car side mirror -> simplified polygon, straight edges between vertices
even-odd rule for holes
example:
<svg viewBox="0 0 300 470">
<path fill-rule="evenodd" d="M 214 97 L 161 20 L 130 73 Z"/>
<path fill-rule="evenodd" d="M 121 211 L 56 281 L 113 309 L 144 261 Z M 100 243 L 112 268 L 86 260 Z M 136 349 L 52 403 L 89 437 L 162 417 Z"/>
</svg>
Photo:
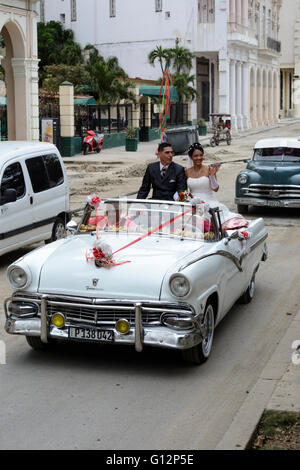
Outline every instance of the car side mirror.
<svg viewBox="0 0 300 470">
<path fill-rule="evenodd" d="M 3 205 L 9 203 L 15 202 L 17 199 L 17 193 L 15 189 L 7 189 L 5 190 L 4 190 L 3 194 L 0 198 L 0 205 Z"/>
<path fill-rule="evenodd" d="M 231 235 L 227 236 L 225 241 L 225 245 L 228 245 L 229 242 L 234 239 L 238 239 L 239 237 L 239 233 L 238 231 L 234 231 Z"/>
<path fill-rule="evenodd" d="M 73 220 L 71 220 L 71 221 L 67 223 L 67 230 L 71 232 L 71 233 L 75 233 L 76 232 L 78 228 L 78 224 Z"/>
</svg>

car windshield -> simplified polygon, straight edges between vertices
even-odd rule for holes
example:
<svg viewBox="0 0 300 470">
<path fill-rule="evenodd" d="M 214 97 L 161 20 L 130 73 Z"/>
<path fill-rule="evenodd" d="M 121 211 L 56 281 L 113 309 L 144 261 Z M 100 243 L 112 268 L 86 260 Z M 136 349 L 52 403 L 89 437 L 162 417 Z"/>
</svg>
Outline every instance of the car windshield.
<svg viewBox="0 0 300 470">
<path fill-rule="evenodd" d="M 87 204 L 86 208 L 79 227 L 79 232 L 84 233 L 96 231 L 107 231 L 121 233 L 137 233 L 149 236 L 157 236 L 176 237 L 209 241 L 215 241 L 216 235 L 214 219 L 208 211 L 207 205 L 199 204 L 193 206 L 189 203 L 170 202 L 145 202 L 118 200 L 108 200 L 102 201 L 96 206 L 92 204 Z"/>
<path fill-rule="evenodd" d="M 268 148 L 255 149 L 254 154 L 254 160 L 259 161 L 286 161 L 293 162 L 293 161 L 300 162 L 300 148 L 280 147 L 272 147 Z"/>
</svg>

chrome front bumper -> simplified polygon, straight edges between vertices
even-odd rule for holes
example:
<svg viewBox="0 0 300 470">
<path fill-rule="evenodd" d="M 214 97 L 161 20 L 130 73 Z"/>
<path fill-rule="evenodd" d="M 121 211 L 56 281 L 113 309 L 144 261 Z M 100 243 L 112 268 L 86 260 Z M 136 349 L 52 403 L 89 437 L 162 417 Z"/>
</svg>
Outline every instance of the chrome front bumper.
<svg viewBox="0 0 300 470">
<path fill-rule="evenodd" d="M 291 199 L 287 200 L 287 199 L 282 200 L 278 199 L 268 199 L 249 197 L 241 197 L 239 198 L 235 198 L 235 204 L 244 205 L 250 205 L 262 207 L 267 207 L 290 208 L 300 208 L 300 199 Z"/>
<path fill-rule="evenodd" d="M 194 329 L 184 330 L 175 329 L 162 325 L 144 325 L 142 321 L 142 310 L 146 303 L 140 302 L 135 302 L 135 316 L 134 323 L 127 334 L 121 334 L 115 329 L 113 325 L 95 325 L 96 329 L 113 330 L 114 334 L 114 344 L 135 346 L 136 351 L 141 352 L 144 345 L 179 350 L 188 349 L 202 342 L 202 335 L 199 317 L 195 316 Z M 47 343 L 50 339 L 54 339 L 70 341 L 77 341 L 69 337 L 69 327 L 92 327 L 82 322 L 67 322 L 63 328 L 58 328 L 50 323 L 47 311 L 47 296 L 43 296 L 37 301 L 40 305 L 40 312 L 39 316 L 28 318 L 21 318 L 9 313 L 7 307 L 10 301 L 17 299 L 11 298 L 5 300 L 5 310 L 6 318 L 5 329 L 8 334 L 11 334 L 40 337 L 42 342 Z M 87 339 L 82 341 L 89 342 Z"/>
</svg>

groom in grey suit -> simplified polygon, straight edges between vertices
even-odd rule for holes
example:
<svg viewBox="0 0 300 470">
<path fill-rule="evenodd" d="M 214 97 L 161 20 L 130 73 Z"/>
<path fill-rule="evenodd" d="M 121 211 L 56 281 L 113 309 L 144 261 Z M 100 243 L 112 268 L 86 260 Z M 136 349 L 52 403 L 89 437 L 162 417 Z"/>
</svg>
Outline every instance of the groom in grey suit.
<svg viewBox="0 0 300 470">
<path fill-rule="evenodd" d="M 158 157 L 160 161 L 149 164 L 146 170 L 141 187 L 138 192 L 137 199 L 146 199 L 152 187 L 153 189 L 152 199 L 163 200 L 173 200 L 174 194 L 187 189 L 187 185 L 184 167 L 173 162 L 173 153 L 172 146 L 168 143 L 164 142 L 159 145 L 158 150 Z"/>
</svg>

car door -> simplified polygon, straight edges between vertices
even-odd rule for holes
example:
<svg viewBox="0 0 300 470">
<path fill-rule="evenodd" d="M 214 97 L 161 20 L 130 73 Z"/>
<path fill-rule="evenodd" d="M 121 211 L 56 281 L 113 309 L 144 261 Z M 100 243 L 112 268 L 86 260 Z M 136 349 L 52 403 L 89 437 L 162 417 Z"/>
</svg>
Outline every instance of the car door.
<svg viewBox="0 0 300 470">
<path fill-rule="evenodd" d="M 227 238 L 223 238 L 219 243 L 218 249 L 222 254 L 222 263 L 223 267 L 222 271 L 222 291 L 221 298 L 223 299 L 222 316 L 230 309 L 243 292 L 246 280 L 246 275 L 244 267 L 245 263 L 245 258 L 242 262 L 242 257 L 244 250 L 243 242 L 237 238 L 229 241 Z"/>
<path fill-rule="evenodd" d="M 0 192 L 2 196 L 6 189 L 15 189 L 17 194 L 17 200 L 13 202 L 0 205 L 0 255 L 31 242 L 33 235 L 32 230 L 33 216 L 31 208 L 31 187 L 27 177 L 27 174 L 22 166 L 22 162 L 17 160 L 12 160 L 4 165 L 0 175 Z"/>
</svg>

